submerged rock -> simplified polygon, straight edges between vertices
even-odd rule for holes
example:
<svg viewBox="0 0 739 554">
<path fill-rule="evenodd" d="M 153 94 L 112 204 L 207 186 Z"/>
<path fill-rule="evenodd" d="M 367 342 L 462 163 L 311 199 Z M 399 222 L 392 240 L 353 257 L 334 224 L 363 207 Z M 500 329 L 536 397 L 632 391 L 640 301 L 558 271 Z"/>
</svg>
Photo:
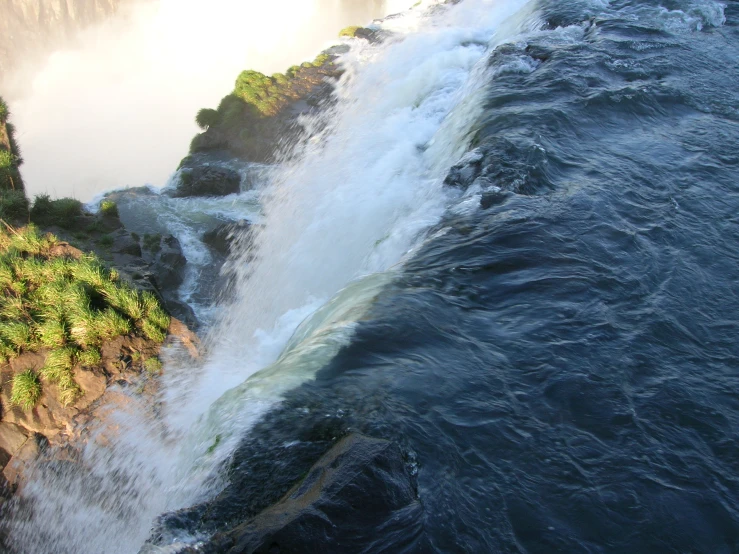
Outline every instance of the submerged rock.
<svg viewBox="0 0 739 554">
<path fill-rule="evenodd" d="M 394 550 L 413 540 L 421 524 L 422 508 L 417 496 L 414 481 L 407 468 L 400 448 L 396 443 L 352 433 L 340 441 L 323 456 L 310 470 L 305 478 L 277 503 L 228 533 L 216 535 L 206 546 L 200 547 L 199 552 L 228 552 L 232 554 L 261 553 L 310 553 Z M 369 548 L 379 536 L 383 536 L 382 543 Z M 387 537 L 398 537 L 395 541 Z"/>
</svg>

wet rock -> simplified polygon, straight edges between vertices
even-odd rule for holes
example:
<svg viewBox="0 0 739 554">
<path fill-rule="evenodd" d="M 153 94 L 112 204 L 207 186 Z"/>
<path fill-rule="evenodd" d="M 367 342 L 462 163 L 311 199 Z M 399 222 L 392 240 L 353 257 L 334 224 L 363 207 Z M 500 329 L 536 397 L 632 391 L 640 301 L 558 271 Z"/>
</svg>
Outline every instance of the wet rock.
<svg viewBox="0 0 739 554">
<path fill-rule="evenodd" d="M 298 553 L 351 552 L 368 551 L 367 547 L 377 536 L 397 536 L 399 541 L 408 541 L 419 533 L 423 509 L 416 497 L 414 482 L 406 467 L 400 448 L 395 443 L 352 433 L 340 441 L 312 467 L 305 478 L 277 503 L 227 534 L 218 535 L 201 551 L 208 552 L 227 552 L 231 554 L 254 553 Z M 390 546 L 384 541 L 382 550 L 391 551 L 402 548 L 401 542 Z"/>
<path fill-rule="evenodd" d="M 480 150 L 475 149 L 463 156 L 450 170 L 444 181 L 444 185 L 460 188 L 467 188 L 479 177 L 482 171 L 482 165 L 484 158 L 483 154 Z"/>
<path fill-rule="evenodd" d="M 6 422 L 0 422 L 0 449 L 6 452 L 9 456 L 13 456 L 18 452 L 28 439 L 29 436 L 28 431 L 17 425 Z"/>
<path fill-rule="evenodd" d="M 228 256 L 233 245 L 244 233 L 248 232 L 251 227 L 250 223 L 244 220 L 231 223 L 224 223 L 206 232 L 202 236 L 202 242 L 223 256 Z"/>
<path fill-rule="evenodd" d="M 187 168 L 183 168 L 180 177 L 180 181 L 177 188 L 170 194 L 175 197 L 210 196 L 223 196 L 240 192 L 241 177 L 238 172 L 232 169 L 221 167 L 204 165 Z"/>
<path fill-rule="evenodd" d="M 155 280 L 155 285 L 163 297 L 176 290 L 181 285 L 184 278 L 184 272 L 187 261 L 177 238 L 171 235 L 144 235 L 143 259 L 150 264 L 150 269 Z"/>
<path fill-rule="evenodd" d="M 139 257 L 143 254 L 138 240 L 136 240 L 125 230 L 121 229 L 111 234 L 113 241 L 111 248 L 111 252 L 114 254 L 127 254 L 132 256 Z"/>
</svg>

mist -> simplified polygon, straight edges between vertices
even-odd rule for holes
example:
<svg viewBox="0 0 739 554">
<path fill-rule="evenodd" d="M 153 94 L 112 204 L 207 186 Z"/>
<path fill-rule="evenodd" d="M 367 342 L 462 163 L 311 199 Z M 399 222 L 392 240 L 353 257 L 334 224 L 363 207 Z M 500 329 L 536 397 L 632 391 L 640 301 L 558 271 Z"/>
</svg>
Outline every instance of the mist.
<svg viewBox="0 0 739 554">
<path fill-rule="evenodd" d="M 109 189 L 149 184 L 162 187 L 187 152 L 190 141 L 198 130 L 194 123 L 194 116 L 201 107 L 216 107 L 221 98 L 232 90 L 235 78 L 243 69 L 254 69 L 271 74 L 313 58 L 344 26 L 363 23 L 411 7 L 413 0 L 162 0 L 140 3 L 114 18 L 81 32 L 74 48 L 53 53 L 38 68 L 23 68 L 19 75 L 28 76 L 21 93 L 12 98 L 13 115 L 24 160 L 23 174 L 29 196 L 45 193 L 55 197 L 71 196 L 86 201 Z"/>
</svg>

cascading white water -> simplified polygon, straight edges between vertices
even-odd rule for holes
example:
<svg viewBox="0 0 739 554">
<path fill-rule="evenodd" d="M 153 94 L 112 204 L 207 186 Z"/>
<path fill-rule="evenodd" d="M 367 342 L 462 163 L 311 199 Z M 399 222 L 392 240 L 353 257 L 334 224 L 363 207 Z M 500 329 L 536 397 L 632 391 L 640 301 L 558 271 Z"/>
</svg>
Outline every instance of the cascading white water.
<svg viewBox="0 0 739 554">
<path fill-rule="evenodd" d="M 196 368 L 182 362 L 175 352 L 167 362 L 157 416 L 151 415 L 136 397 L 125 396 L 87 443 L 78 462 L 66 464 L 61 472 L 41 467 L 23 492 L 32 507 L 31 513 L 17 513 L 9 528 L 13 546 L 21 552 L 136 552 L 148 536 L 154 517 L 163 512 L 187 506 L 211 496 L 220 487 L 218 469 L 250 426 L 289 389 L 311 378 L 351 336 L 353 327 L 393 275 L 394 269 L 422 239 L 424 231 L 437 222 L 452 199 L 441 184 L 446 171 L 467 148 L 472 124 L 479 113 L 486 72 L 484 57 L 489 48 L 515 35 L 532 22 L 528 1 L 467 0 L 457 5 L 424 10 L 437 2 L 428 0 L 422 7 L 383 24 L 396 36 L 376 47 L 357 41 L 342 60 L 347 70 L 338 87 L 338 104 L 323 118 L 329 124 L 307 141 L 294 161 L 279 167 L 263 195 L 263 228 L 255 238 L 252 250 L 232 262 L 237 281 L 237 297 L 212 328 L 206 360 Z M 196 541 L 199 537 L 171 537 L 172 542 Z"/>
</svg>

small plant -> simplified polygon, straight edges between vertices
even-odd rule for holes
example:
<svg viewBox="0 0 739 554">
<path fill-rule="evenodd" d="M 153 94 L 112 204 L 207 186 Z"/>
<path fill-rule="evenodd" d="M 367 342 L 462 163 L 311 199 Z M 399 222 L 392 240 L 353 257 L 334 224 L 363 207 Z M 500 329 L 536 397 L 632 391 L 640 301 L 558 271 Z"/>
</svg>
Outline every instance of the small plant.
<svg viewBox="0 0 739 554">
<path fill-rule="evenodd" d="M 0 99 L 0 123 L 4 123 L 7 121 L 9 114 L 9 109 L 5 101 L 1 98 Z"/>
<path fill-rule="evenodd" d="M 163 368 L 163 364 L 158 357 L 152 357 L 145 360 L 144 365 L 144 369 L 151 375 L 156 375 L 161 373 Z"/>
<path fill-rule="evenodd" d="M 114 239 L 111 235 L 107 234 L 99 238 L 98 242 L 102 247 L 109 248 L 114 244 Z"/>
<path fill-rule="evenodd" d="M 105 216 L 118 218 L 119 214 L 117 204 L 113 201 L 109 200 L 103 200 L 100 205 L 100 213 Z"/>
<path fill-rule="evenodd" d="M 38 402 L 40 398 L 42 390 L 40 381 L 38 376 L 30 369 L 14 375 L 12 382 L 11 399 L 12 404 L 18 406 L 25 411 L 31 410 Z"/>
</svg>

